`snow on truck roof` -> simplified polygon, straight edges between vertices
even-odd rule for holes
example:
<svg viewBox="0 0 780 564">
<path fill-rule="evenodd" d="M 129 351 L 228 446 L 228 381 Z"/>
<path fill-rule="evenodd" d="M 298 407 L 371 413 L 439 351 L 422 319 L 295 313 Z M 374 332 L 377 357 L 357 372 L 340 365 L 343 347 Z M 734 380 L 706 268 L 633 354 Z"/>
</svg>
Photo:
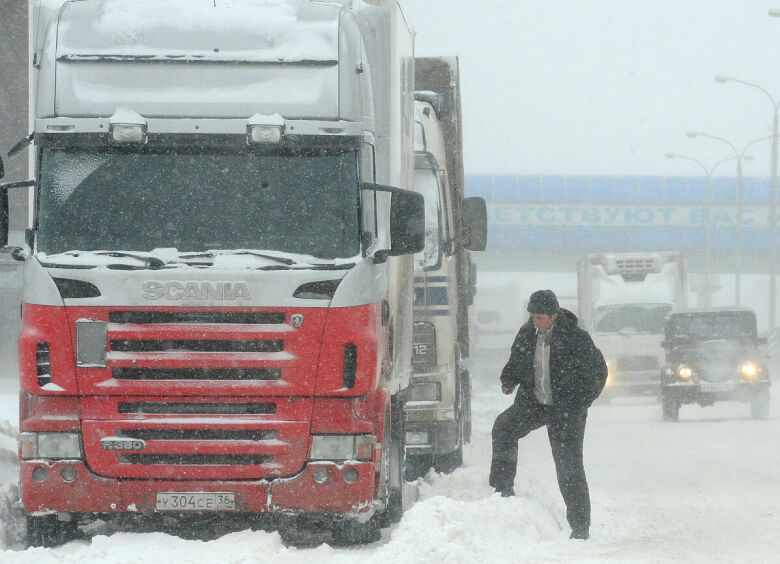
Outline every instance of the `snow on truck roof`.
<svg viewBox="0 0 780 564">
<path fill-rule="evenodd" d="M 121 59 L 225 61 L 264 62 L 299 62 L 304 61 L 337 63 L 338 57 L 338 28 L 341 5 L 315 4 L 305 0 L 158 0 L 96 0 L 68 2 L 61 13 L 57 50 L 57 57 L 83 59 L 107 57 Z"/>
</svg>

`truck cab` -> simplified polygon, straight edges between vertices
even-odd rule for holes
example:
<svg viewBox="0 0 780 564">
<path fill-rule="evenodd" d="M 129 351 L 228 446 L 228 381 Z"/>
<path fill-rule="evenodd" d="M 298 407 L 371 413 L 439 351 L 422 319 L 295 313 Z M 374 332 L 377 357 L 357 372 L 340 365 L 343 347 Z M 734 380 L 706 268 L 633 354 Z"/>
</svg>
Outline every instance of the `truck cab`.
<svg viewBox="0 0 780 564">
<path fill-rule="evenodd" d="M 413 376 L 409 401 L 406 405 L 407 480 L 417 477 L 432 467 L 437 471 L 450 472 L 461 465 L 464 444 L 470 440 L 471 420 L 471 383 L 468 368 L 468 306 L 472 303 L 475 286 L 473 282 L 474 270 L 468 253 L 484 249 L 486 233 L 485 201 L 481 198 L 464 198 L 462 189 L 461 146 L 454 118 L 459 115 L 457 92 L 457 59 L 417 59 L 419 83 L 427 80 L 431 90 L 418 91 L 415 96 L 415 190 L 425 196 L 425 248 L 415 255 L 413 355 Z"/>
<path fill-rule="evenodd" d="M 35 212 L 23 249 L 23 325 L 19 341 L 20 415 L 20 486 L 30 544 L 56 544 L 97 515 L 239 513 L 308 519 L 331 528 L 337 543 L 365 542 L 379 537 L 379 525 L 399 516 L 403 506 L 403 409 L 411 379 L 413 254 L 423 248 L 423 197 L 413 192 L 413 36 L 397 2 L 244 2 L 172 0 L 158 3 L 88 1 L 42 2 L 35 22 L 34 189 Z M 7 199 L 0 228 L 7 232 Z"/>
</svg>

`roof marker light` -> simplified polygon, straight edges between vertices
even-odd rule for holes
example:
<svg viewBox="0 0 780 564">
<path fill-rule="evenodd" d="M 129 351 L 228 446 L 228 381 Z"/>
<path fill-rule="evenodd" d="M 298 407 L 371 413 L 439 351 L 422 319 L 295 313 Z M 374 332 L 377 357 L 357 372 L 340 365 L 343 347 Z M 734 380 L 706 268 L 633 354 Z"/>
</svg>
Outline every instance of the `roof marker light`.
<svg viewBox="0 0 780 564">
<path fill-rule="evenodd" d="M 142 116 L 131 110 L 120 108 L 109 118 L 111 139 L 114 143 L 125 144 L 144 144 L 147 140 L 147 122 Z"/>
<path fill-rule="evenodd" d="M 281 142 L 284 134 L 285 126 L 283 118 L 278 114 L 262 115 L 264 114 L 256 114 L 247 120 L 247 143 L 252 144 L 260 144 L 277 143 Z"/>
</svg>

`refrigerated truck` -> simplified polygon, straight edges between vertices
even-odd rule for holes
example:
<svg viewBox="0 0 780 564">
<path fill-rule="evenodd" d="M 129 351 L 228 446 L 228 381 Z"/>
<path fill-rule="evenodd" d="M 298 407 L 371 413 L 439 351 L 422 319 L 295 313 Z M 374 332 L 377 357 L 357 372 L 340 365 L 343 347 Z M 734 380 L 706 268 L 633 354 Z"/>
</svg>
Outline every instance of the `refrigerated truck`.
<svg viewBox="0 0 780 564">
<path fill-rule="evenodd" d="M 486 222 L 485 201 L 481 198 L 464 198 L 462 152 L 462 136 L 458 58 L 417 58 L 416 63 L 416 85 L 425 89 L 415 92 L 415 190 L 425 196 L 425 249 L 415 255 L 413 376 L 409 402 L 406 406 L 407 479 L 422 476 L 430 467 L 448 473 L 462 464 L 464 444 L 471 438 L 471 384 L 467 361 L 469 354 L 469 306 L 473 301 L 476 284 L 474 267 L 469 252 L 484 250 L 486 241 Z"/>
<path fill-rule="evenodd" d="M 53 545 L 73 537 L 79 525 L 98 517 L 134 514 L 202 515 L 223 512 L 273 516 L 332 528 L 335 542 L 358 543 L 379 539 L 379 526 L 399 517 L 403 507 L 404 408 L 411 380 L 413 254 L 423 248 L 423 197 L 413 192 L 413 34 L 396 0 L 231 2 L 226 0 L 111 1 L 107 0 L 39 1 L 31 21 L 35 92 L 32 141 L 34 215 L 17 258 L 23 262 L 23 325 L 19 342 L 20 416 L 20 486 L 30 545 Z M 7 191 L 2 189 L 4 209 L 0 232 L 7 232 Z"/>
<path fill-rule="evenodd" d="M 612 397 L 624 395 L 658 395 L 660 391 L 660 376 L 665 360 L 665 352 L 661 345 L 664 338 L 664 323 L 667 315 L 687 308 L 687 273 L 683 254 L 678 251 L 660 251 L 656 252 L 613 253 L 589 254 L 581 257 L 578 263 L 578 312 L 580 325 L 590 332 L 595 343 L 603 353 L 608 366 L 608 380 L 602 396 L 607 400 Z"/>
</svg>

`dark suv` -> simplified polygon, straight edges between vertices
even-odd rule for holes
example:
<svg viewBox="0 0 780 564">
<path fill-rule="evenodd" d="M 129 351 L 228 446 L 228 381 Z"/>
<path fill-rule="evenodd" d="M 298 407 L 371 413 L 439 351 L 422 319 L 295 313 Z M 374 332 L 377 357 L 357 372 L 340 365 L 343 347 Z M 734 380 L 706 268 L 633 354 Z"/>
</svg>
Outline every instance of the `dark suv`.
<svg viewBox="0 0 780 564">
<path fill-rule="evenodd" d="M 765 345 L 766 339 L 760 340 L 757 335 L 755 314 L 752 310 L 744 308 L 711 308 L 674 313 L 667 317 L 665 325 L 665 339 L 662 344 L 666 352 L 666 365 L 661 374 L 661 392 L 664 420 L 678 421 L 680 404 L 697 403 L 703 406 L 713 405 L 717 401 L 731 400 L 750 403 L 752 418 L 767 419 L 769 415 L 769 396 L 770 378 L 761 345 Z"/>
</svg>

